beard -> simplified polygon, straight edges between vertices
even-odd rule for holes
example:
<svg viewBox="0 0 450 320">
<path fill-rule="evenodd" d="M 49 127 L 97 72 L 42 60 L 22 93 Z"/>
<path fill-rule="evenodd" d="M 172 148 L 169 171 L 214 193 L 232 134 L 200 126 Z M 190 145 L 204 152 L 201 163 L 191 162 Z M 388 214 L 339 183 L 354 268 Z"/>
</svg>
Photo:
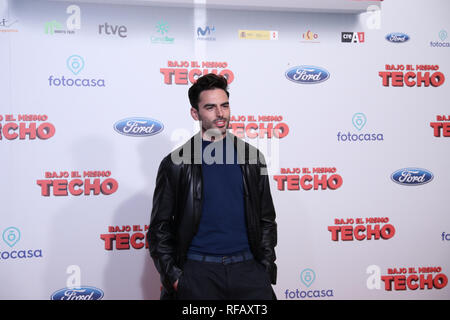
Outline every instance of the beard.
<svg viewBox="0 0 450 320">
<path fill-rule="evenodd" d="M 229 124 L 229 119 L 225 118 L 219 118 L 212 121 L 204 121 L 203 119 L 199 117 L 200 124 L 204 135 L 212 140 L 218 140 L 224 137 L 227 131 Z"/>
</svg>

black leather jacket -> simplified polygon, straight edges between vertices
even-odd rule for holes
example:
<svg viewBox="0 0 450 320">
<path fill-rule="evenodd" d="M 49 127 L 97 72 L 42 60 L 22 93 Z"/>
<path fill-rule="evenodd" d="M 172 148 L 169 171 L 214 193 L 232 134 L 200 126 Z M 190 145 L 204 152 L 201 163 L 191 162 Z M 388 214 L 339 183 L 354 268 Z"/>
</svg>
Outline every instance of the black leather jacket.
<svg viewBox="0 0 450 320">
<path fill-rule="evenodd" d="M 202 210 L 202 183 L 201 160 L 202 144 L 199 132 L 182 146 L 171 153 L 162 160 L 158 171 L 153 199 L 153 205 L 148 236 L 150 254 L 160 275 L 163 287 L 161 299 L 168 299 L 174 293 L 173 284 L 182 274 L 181 267 L 185 261 L 187 252 L 191 242 L 198 229 Z M 274 248 L 277 242 L 277 226 L 275 220 L 275 211 L 271 195 L 264 157 L 256 148 L 227 132 L 227 139 L 233 139 L 238 159 L 243 175 L 246 223 L 250 248 L 256 260 L 264 265 L 270 276 L 271 282 L 275 285 L 277 268 L 274 262 L 276 258 Z"/>
</svg>

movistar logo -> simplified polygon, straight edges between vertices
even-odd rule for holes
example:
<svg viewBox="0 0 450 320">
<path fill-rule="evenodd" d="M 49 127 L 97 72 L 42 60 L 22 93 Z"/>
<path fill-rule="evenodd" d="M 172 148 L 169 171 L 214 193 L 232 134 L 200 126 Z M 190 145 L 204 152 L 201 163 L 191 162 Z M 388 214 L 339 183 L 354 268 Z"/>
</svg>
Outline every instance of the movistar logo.
<svg viewBox="0 0 450 320">
<path fill-rule="evenodd" d="M 216 38 L 212 36 L 215 32 L 216 31 L 215 26 L 207 26 L 203 28 L 202 27 L 198 27 L 197 30 L 197 39 L 200 40 L 204 40 L 215 41 L 216 39 Z"/>
</svg>

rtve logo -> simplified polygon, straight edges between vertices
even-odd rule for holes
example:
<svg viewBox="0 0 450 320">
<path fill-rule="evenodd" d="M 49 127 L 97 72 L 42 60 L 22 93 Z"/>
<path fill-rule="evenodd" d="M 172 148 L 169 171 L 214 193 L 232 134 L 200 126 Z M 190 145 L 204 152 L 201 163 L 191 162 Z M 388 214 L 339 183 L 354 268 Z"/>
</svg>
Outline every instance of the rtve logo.
<svg viewBox="0 0 450 320">
<path fill-rule="evenodd" d="M 124 25 L 111 25 L 106 22 L 103 24 L 99 25 L 99 29 L 98 32 L 101 36 L 102 34 L 109 35 L 117 35 L 122 38 L 126 38 L 127 36 L 127 27 Z"/>
</svg>

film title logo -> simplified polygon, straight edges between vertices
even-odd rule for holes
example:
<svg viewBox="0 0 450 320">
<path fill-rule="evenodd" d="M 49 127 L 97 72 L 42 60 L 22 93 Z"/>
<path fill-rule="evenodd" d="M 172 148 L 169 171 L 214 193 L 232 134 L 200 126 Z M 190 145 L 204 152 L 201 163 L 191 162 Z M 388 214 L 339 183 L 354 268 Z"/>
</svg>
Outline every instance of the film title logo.
<svg viewBox="0 0 450 320">
<path fill-rule="evenodd" d="M 142 226 L 140 225 L 128 225 L 124 226 L 108 226 L 108 232 L 110 233 L 101 234 L 100 237 L 105 243 L 105 250 L 111 251 L 115 249 L 118 250 L 129 250 L 132 248 L 136 249 L 140 249 L 144 248 L 148 249 L 147 234 L 149 226 L 147 225 Z"/>
<path fill-rule="evenodd" d="M 34 140 L 37 138 L 43 140 L 53 137 L 55 133 L 55 127 L 52 123 L 48 122 L 48 115 L 17 115 L 7 114 L 5 115 L 0 115 L 0 141 L 4 138 L 7 140 L 14 140 L 18 138 L 21 140 Z"/>
<path fill-rule="evenodd" d="M 436 122 L 430 122 L 430 127 L 434 128 L 433 129 L 433 133 L 435 137 L 441 137 L 441 132 L 443 137 L 450 137 L 450 115 L 437 115 L 436 118 Z"/>
<path fill-rule="evenodd" d="M 228 62 L 190 61 L 185 60 L 183 61 L 168 61 L 167 68 L 160 68 L 160 72 L 163 76 L 165 84 L 170 85 L 174 83 L 178 85 L 186 85 L 195 83 L 199 77 L 207 74 L 212 73 L 224 76 L 228 80 L 228 84 L 232 83 L 234 79 L 234 74 L 228 67 Z"/>
<path fill-rule="evenodd" d="M 387 240 L 392 238 L 395 234 L 395 227 L 391 224 L 389 224 L 389 218 L 385 217 L 376 217 L 372 218 L 352 218 L 340 219 L 336 218 L 334 221 L 335 226 L 328 226 L 328 231 L 330 231 L 332 241 L 354 241 L 355 239 L 359 241 L 366 240 L 377 240 L 382 239 Z"/>
<path fill-rule="evenodd" d="M 381 276 L 381 268 L 376 265 L 372 265 L 367 268 L 366 272 L 370 275 L 367 280 L 367 285 L 368 289 L 381 289 L 382 281 L 384 284 L 384 291 L 398 291 L 415 290 L 419 289 L 422 290 L 443 289 L 448 283 L 448 276 L 442 272 L 442 267 L 438 266 L 434 267 L 415 267 L 387 268 L 387 274 Z"/>
<path fill-rule="evenodd" d="M 320 186 L 322 190 L 332 189 L 330 190 L 335 190 L 341 187 L 343 183 L 343 179 L 341 175 L 336 173 L 336 168 L 319 167 L 313 168 L 280 168 L 280 175 L 274 175 L 273 178 L 277 183 L 277 189 L 281 191 L 288 190 L 318 190 Z"/>
<path fill-rule="evenodd" d="M 379 75 L 382 79 L 383 86 L 387 87 L 391 86 L 396 87 L 404 87 L 404 85 L 411 87 L 417 86 L 418 87 L 430 87 L 428 86 L 439 87 L 445 82 L 445 77 L 443 73 L 439 71 L 439 65 L 391 65 L 385 64 L 385 71 L 380 71 Z"/>
<path fill-rule="evenodd" d="M 246 137 L 252 139 L 259 138 L 263 138 L 267 137 L 269 139 L 273 138 L 273 137 L 281 139 L 287 136 L 289 132 L 289 126 L 283 122 L 283 117 L 281 116 L 247 115 L 249 116 L 241 115 L 237 115 L 235 116 L 231 116 L 230 120 L 229 129 L 231 129 L 233 134 L 240 138 L 244 138 Z"/>
<path fill-rule="evenodd" d="M 52 195 L 55 196 L 66 196 L 70 195 L 77 196 L 83 195 L 88 196 L 92 194 L 96 196 L 101 194 L 104 195 L 110 195 L 114 193 L 118 190 L 118 184 L 117 180 L 111 177 L 111 171 L 84 171 L 81 173 L 78 171 L 62 171 L 58 172 L 52 171 L 54 172 L 45 172 L 45 179 L 37 180 L 37 185 L 41 186 L 41 195 L 47 197 Z"/>
</svg>

